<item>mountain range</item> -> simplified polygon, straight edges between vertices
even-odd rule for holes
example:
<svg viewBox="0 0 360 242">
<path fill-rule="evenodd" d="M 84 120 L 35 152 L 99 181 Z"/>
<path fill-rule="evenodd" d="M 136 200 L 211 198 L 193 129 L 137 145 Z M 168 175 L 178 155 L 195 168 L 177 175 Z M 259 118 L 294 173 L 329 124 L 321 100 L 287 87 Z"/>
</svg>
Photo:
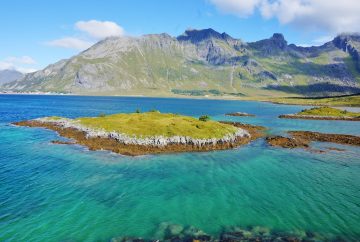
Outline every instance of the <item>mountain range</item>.
<svg viewBox="0 0 360 242">
<path fill-rule="evenodd" d="M 220 33 L 212 29 L 206 29 L 198 30 L 190 29 L 178 37 L 173 37 L 167 34 L 153 34 L 136 37 L 125 36 L 107 38 L 97 43 L 88 49 L 69 59 L 62 60 L 34 73 L 30 73 L 19 79 L 5 84 L 1 87 L 1 91 L 22 92 L 50 92 L 95 95 L 137 95 L 160 96 L 182 95 L 201 96 L 262 96 L 289 95 L 322 96 L 360 93 L 360 34 L 343 34 L 320 46 L 302 47 L 287 43 L 283 35 L 276 32 L 271 38 L 248 43 L 224 33 Z"/>
<path fill-rule="evenodd" d="M 3 69 L 5 70 L 0 70 L 0 87 L 3 84 L 11 82 L 22 78 L 23 76 L 24 78 L 24 74 L 18 71 L 10 69 Z"/>
</svg>

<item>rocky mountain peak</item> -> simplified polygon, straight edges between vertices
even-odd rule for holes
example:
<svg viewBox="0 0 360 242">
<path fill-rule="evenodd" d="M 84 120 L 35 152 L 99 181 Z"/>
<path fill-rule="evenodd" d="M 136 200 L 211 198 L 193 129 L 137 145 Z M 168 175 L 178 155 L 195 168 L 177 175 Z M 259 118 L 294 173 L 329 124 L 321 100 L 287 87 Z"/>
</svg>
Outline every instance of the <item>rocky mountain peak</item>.
<svg viewBox="0 0 360 242">
<path fill-rule="evenodd" d="M 356 42 L 359 43 L 358 46 L 360 46 L 360 34 L 341 34 L 334 38 L 332 42 L 333 42 L 335 46 L 346 51 L 349 46 L 348 46 L 350 43 L 351 42 L 356 44 Z"/>
<path fill-rule="evenodd" d="M 274 45 L 275 45 L 281 49 L 285 49 L 287 46 L 287 42 L 284 37 L 283 34 L 279 33 L 274 33 L 272 37 L 270 39 Z"/>
<path fill-rule="evenodd" d="M 186 30 L 183 34 L 177 37 L 177 40 L 180 41 L 189 41 L 193 43 L 197 43 L 203 41 L 203 40 L 207 40 L 212 38 L 224 40 L 233 39 L 233 38 L 224 32 L 222 34 L 216 31 L 211 28 L 207 28 L 209 29 L 200 29 L 202 30 L 190 29 Z"/>
<path fill-rule="evenodd" d="M 353 59 L 355 61 L 357 70 L 360 72 L 360 34 L 342 34 L 334 38 L 333 43 L 336 47 L 344 51 L 344 52 L 348 52 Z"/>
<path fill-rule="evenodd" d="M 278 53 L 286 50 L 288 46 L 287 42 L 282 34 L 278 33 L 274 33 L 272 37 L 267 39 L 262 40 L 250 43 L 249 44 L 251 47 L 259 51 L 263 55 L 274 55 L 278 54 Z"/>
</svg>

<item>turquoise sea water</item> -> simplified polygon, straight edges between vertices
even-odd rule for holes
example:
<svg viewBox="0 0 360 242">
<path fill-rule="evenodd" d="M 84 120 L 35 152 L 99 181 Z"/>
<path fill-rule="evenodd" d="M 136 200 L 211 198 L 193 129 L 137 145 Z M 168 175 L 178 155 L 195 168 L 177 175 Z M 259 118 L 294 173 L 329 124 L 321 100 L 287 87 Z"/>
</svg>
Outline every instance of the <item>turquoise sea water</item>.
<svg viewBox="0 0 360 242">
<path fill-rule="evenodd" d="M 307 231 L 323 234 L 329 238 L 340 237 L 349 240 L 360 240 L 360 148 L 330 144 L 315 144 L 316 148 L 333 147 L 346 148 L 345 152 L 331 151 L 320 154 L 297 149 L 291 150 L 268 147 L 262 139 L 233 150 L 200 153 L 188 153 L 129 157 L 101 151 L 89 151 L 83 147 L 75 145 L 54 145 L 50 140 L 59 139 L 56 133 L 43 129 L 16 127 L 9 124 L 14 121 L 54 115 L 70 117 L 96 116 L 100 113 L 132 112 L 138 108 L 144 111 L 152 109 L 195 116 L 207 114 L 218 120 L 231 120 L 267 126 L 270 134 L 280 134 L 288 130 L 307 130 L 360 135 L 360 122 L 297 120 L 277 119 L 278 114 L 297 112 L 305 107 L 255 102 L 207 100 L 145 98 L 54 96 L 32 96 L 0 95 L 0 241 L 105 241 L 118 236 L 131 236 L 161 239 L 160 227 L 165 223 L 193 226 L 215 236 L 225 229 L 231 227 L 263 226 L 276 231 L 301 233 Z M 225 113 L 236 111 L 252 113 L 257 117 L 225 117 Z"/>
</svg>

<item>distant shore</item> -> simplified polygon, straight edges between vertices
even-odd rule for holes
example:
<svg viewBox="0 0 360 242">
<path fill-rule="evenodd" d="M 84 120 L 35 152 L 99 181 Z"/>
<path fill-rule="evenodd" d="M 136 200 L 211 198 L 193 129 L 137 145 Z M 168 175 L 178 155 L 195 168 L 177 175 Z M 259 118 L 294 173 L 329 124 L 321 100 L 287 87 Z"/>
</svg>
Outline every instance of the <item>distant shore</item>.
<svg viewBox="0 0 360 242">
<path fill-rule="evenodd" d="M 125 95 L 121 94 L 95 94 L 67 93 L 45 92 L 0 92 L 0 95 L 27 95 L 70 96 L 88 96 L 111 97 L 132 97 L 155 98 L 166 98 L 183 99 L 206 100 L 224 100 L 247 101 L 253 101 L 264 102 L 283 105 L 313 106 L 323 106 L 346 107 L 360 107 L 360 94 L 355 95 L 327 97 L 320 98 L 318 97 L 311 98 L 299 96 L 281 97 L 277 97 L 271 96 L 267 97 L 261 96 L 249 96 L 245 97 L 225 96 L 199 96 L 177 95 L 155 95 L 129 94 Z"/>
</svg>

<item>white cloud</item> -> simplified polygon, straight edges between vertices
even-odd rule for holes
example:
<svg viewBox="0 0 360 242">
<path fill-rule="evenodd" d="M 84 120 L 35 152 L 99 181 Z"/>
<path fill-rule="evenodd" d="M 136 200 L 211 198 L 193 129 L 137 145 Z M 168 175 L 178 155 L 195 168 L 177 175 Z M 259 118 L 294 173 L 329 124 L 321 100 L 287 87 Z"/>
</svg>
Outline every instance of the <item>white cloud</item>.
<svg viewBox="0 0 360 242">
<path fill-rule="evenodd" d="M 329 36 L 322 36 L 313 40 L 312 42 L 317 45 L 321 45 L 334 39 L 334 36 L 327 35 Z"/>
<path fill-rule="evenodd" d="M 34 68 L 27 68 L 21 67 L 17 67 L 16 70 L 22 73 L 30 73 L 38 71 L 38 69 Z"/>
<path fill-rule="evenodd" d="M 64 37 L 66 38 L 62 38 L 47 42 L 46 44 L 50 46 L 66 48 L 81 50 L 87 49 L 88 48 L 95 43 L 85 40 L 83 40 L 78 38 L 70 37 Z"/>
<path fill-rule="evenodd" d="M 50 46 L 66 48 L 79 50 L 83 50 L 88 48 L 92 45 L 99 40 L 107 37 L 116 36 L 123 36 L 124 32 L 123 28 L 114 22 L 108 21 L 88 20 L 90 21 L 79 21 L 75 23 L 75 29 L 84 33 L 85 34 L 80 34 L 81 38 L 75 37 L 66 37 L 46 42 L 46 44 Z"/>
<path fill-rule="evenodd" d="M 19 57 L 9 57 L 5 59 L 5 61 L 13 63 L 24 64 L 36 64 L 36 61 L 32 58 L 29 56 L 23 56 Z"/>
<path fill-rule="evenodd" d="M 209 0 L 222 12 L 244 17 L 251 15 L 257 10 L 261 14 L 263 18 L 267 19 L 276 18 L 282 24 L 291 24 L 304 29 L 312 31 L 326 31 L 330 33 L 353 32 L 360 32 L 360 0 L 344 0 L 340 1 L 326 0 Z"/>
<path fill-rule="evenodd" d="M 255 8 L 260 4 L 262 0 L 210 0 L 212 3 L 216 5 L 221 12 L 226 13 L 233 14 L 240 17 L 246 17 L 254 13 Z"/>
<path fill-rule="evenodd" d="M 30 66 L 36 64 L 36 61 L 32 58 L 28 56 L 24 56 L 18 57 L 10 56 L 12 57 L 8 57 L 3 60 L 0 60 L 0 70 L 8 69 L 15 70 L 25 73 L 33 72 L 37 70 L 37 69 L 28 66 Z M 23 66 L 26 65 L 25 67 Z"/>
<path fill-rule="evenodd" d="M 86 33 L 92 37 L 97 39 L 101 39 L 112 36 L 122 36 L 124 33 L 124 29 L 120 26 L 114 22 L 108 21 L 88 20 L 90 21 L 79 21 L 74 25 L 77 29 Z"/>
</svg>

